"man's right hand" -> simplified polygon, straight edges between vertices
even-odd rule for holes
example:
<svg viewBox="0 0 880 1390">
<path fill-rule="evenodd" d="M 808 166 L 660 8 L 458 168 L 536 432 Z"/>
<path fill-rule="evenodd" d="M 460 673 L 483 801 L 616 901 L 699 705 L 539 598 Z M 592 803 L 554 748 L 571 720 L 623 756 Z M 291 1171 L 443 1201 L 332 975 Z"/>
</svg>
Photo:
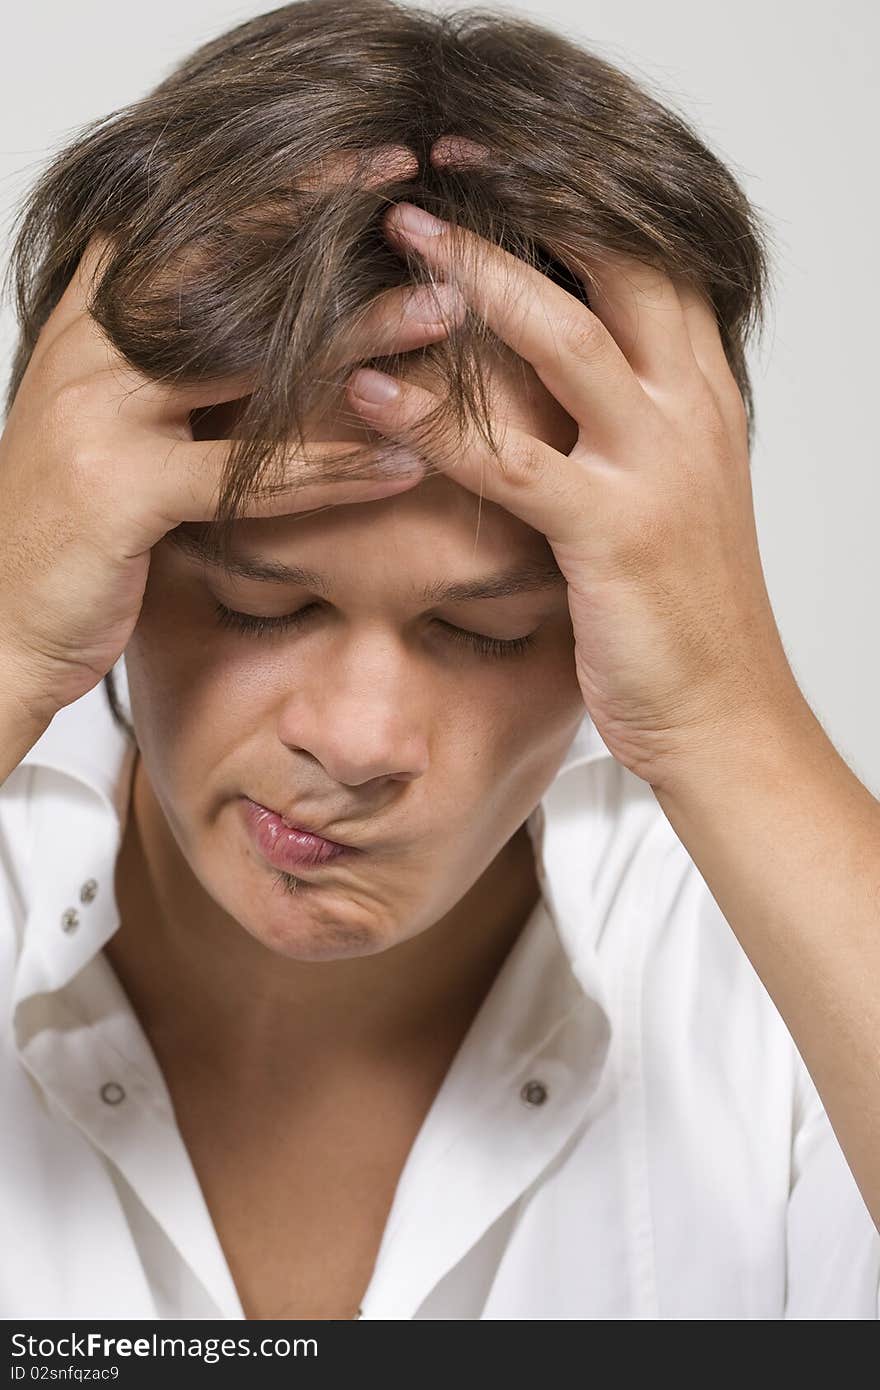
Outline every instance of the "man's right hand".
<svg viewBox="0 0 880 1390">
<path fill-rule="evenodd" d="M 47 727 L 56 712 L 95 687 L 123 653 L 140 614 L 152 547 L 180 523 L 214 520 L 219 479 L 233 441 L 194 439 L 189 412 L 243 398 L 254 386 L 243 376 L 188 386 L 165 386 L 141 376 L 113 348 L 86 307 L 104 242 L 93 236 L 65 293 L 42 329 L 0 438 L 0 490 L 3 538 L 0 561 L 0 701 L 29 713 L 35 728 Z M 322 481 L 321 459 L 348 451 L 344 442 L 309 443 L 309 460 L 292 453 L 288 465 L 290 487 L 249 501 L 242 516 L 284 515 L 326 505 L 368 501 L 402 492 L 419 481 L 423 471 L 355 480 Z M 444 336 L 446 325 L 404 316 L 403 306 L 414 294 L 406 285 L 381 294 L 351 337 L 351 361 L 418 348 Z M 443 312 L 451 323 L 465 312 L 462 303 Z"/>
</svg>

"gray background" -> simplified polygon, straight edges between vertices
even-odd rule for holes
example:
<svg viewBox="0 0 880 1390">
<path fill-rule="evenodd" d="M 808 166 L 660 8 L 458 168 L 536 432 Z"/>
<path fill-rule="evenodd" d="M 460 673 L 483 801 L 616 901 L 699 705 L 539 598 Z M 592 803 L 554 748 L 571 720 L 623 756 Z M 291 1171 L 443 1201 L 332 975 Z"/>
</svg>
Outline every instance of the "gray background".
<svg viewBox="0 0 880 1390">
<path fill-rule="evenodd" d="M 752 468 L 760 542 L 770 595 L 791 664 L 805 695 L 844 758 L 876 795 L 880 793 L 880 664 L 877 647 L 878 548 L 880 489 L 876 428 L 878 279 L 870 247 L 877 244 L 876 143 L 880 7 L 865 0 L 827 4 L 764 1 L 648 0 L 550 0 L 525 6 L 508 1 L 502 8 L 524 12 L 581 41 L 647 84 L 655 94 L 686 116 L 737 176 L 772 232 L 774 291 L 765 338 L 751 353 L 758 419 Z M 273 5 L 202 0 L 152 0 L 149 5 L 106 0 L 80 0 L 74 5 L 36 0 L 6 10 L 0 58 L 0 268 L 5 269 L 12 210 L 48 157 L 71 139 L 81 125 L 137 98 L 196 44 Z M 0 366 L 6 370 L 14 325 L 6 304 L 0 313 Z"/>
</svg>

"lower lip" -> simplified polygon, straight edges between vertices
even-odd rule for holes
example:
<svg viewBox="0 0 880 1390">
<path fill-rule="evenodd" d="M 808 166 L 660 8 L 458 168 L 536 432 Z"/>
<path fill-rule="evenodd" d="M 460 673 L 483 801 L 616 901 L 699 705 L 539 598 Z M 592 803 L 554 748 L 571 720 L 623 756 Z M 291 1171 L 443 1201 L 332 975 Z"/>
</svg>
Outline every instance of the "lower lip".
<svg viewBox="0 0 880 1390">
<path fill-rule="evenodd" d="M 254 843 L 265 859 L 279 869 L 289 870 L 320 866 L 353 851 L 348 847 L 327 840 L 319 836 L 287 826 L 280 816 L 247 798 L 243 798 L 244 817 Z"/>
</svg>

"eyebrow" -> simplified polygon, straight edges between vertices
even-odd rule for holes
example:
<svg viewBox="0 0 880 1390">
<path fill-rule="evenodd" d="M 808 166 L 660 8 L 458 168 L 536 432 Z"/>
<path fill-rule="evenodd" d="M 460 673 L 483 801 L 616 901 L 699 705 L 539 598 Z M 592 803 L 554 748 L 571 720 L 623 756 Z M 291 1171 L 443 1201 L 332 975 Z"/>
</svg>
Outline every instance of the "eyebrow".
<svg viewBox="0 0 880 1390">
<path fill-rule="evenodd" d="M 417 595 L 418 600 L 426 604 L 438 604 L 444 602 L 465 602 L 494 598 L 504 598 L 565 585 L 566 579 L 551 557 L 524 561 L 507 570 L 468 581 L 438 582 L 424 587 Z M 227 575 L 261 582 L 300 586 L 311 590 L 326 598 L 330 597 L 333 589 L 327 579 L 315 571 L 298 565 L 288 565 L 272 560 L 233 556 L 225 563 L 216 547 L 205 537 L 178 529 L 166 534 L 165 538 L 189 556 Z"/>
</svg>

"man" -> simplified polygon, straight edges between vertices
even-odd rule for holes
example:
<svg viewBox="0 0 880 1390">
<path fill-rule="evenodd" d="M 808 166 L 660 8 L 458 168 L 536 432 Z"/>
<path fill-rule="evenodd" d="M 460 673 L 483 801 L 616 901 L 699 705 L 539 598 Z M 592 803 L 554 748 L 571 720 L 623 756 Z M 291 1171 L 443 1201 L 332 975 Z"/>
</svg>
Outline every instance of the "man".
<svg viewBox="0 0 880 1390">
<path fill-rule="evenodd" d="M 16 1118 L 2 1149 L 10 1248 L 28 1248 L 30 1278 L 4 1263 L 4 1314 L 167 1316 L 498 1318 L 876 1316 L 878 1237 L 790 1036 L 648 786 L 611 757 L 586 714 L 574 671 L 566 591 L 547 574 L 547 541 L 502 508 L 484 500 L 475 547 L 476 497 L 437 475 L 397 498 L 237 524 L 236 560 L 314 571 L 310 584 L 225 573 L 199 555 L 186 525 L 155 549 L 143 612 L 123 663 L 138 749 L 122 740 L 97 690 L 61 712 L 3 788 L 4 844 L 24 873 L 6 908 L 23 936 L 18 963 L 7 962 L 15 1045 L 30 1077 L 6 1059 L 4 1112 Z M 550 443 L 565 441 L 567 418 L 535 378 L 525 399 L 516 376 L 494 368 L 498 411 Z M 354 848 L 330 861 L 287 864 L 260 835 L 251 802 Z M 258 636 L 217 626 L 216 607 L 268 620 L 299 612 L 299 627 Z M 517 570 L 540 585 L 483 598 L 442 592 Z M 466 634 L 527 648 L 481 652 Z M 329 436 L 354 438 L 358 428 L 332 421 Z"/>
<path fill-rule="evenodd" d="M 66 706 L 6 780 L 1 797 L 8 1032 L 0 1080 L 10 1124 L 0 1159 L 8 1249 L 0 1300 L 5 1315 L 438 1318 L 877 1317 L 880 1241 L 792 1037 L 690 855 L 694 797 L 679 764 L 711 798 L 703 822 L 715 829 L 731 794 L 699 766 L 718 763 L 707 716 L 741 740 L 723 676 L 780 668 L 752 548 L 741 411 L 707 307 L 665 281 L 633 340 L 613 264 L 592 307 L 629 355 L 546 280 L 482 244 L 460 289 L 513 351 L 486 364 L 507 451 L 494 460 L 469 436 L 436 474 L 391 498 L 235 524 L 231 565 L 218 565 L 200 526 L 179 525 L 154 547 L 143 607 L 119 671 L 138 744 L 127 743 L 95 690 Z M 398 374 L 399 398 L 314 424 L 313 439 L 358 439 L 365 428 L 406 436 L 437 383 L 409 362 Z M 633 507 L 608 504 L 631 478 L 629 500 L 668 525 L 671 495 L 686 545 L 632 545 Z M 678 757 L 643 737 L 645 687 Z M 590 572 L 627 541 L 630 571 L 609 585 Z M 509 274 L 532 303 L 524 316 L 499 288 Z M 450 238 L 415 243 L 440 268 Z M 596 437 L 605 430 L 606 464 L 595 468 Z M 714 695 L 700 722 L 691 696 Z"/>
</svg>

